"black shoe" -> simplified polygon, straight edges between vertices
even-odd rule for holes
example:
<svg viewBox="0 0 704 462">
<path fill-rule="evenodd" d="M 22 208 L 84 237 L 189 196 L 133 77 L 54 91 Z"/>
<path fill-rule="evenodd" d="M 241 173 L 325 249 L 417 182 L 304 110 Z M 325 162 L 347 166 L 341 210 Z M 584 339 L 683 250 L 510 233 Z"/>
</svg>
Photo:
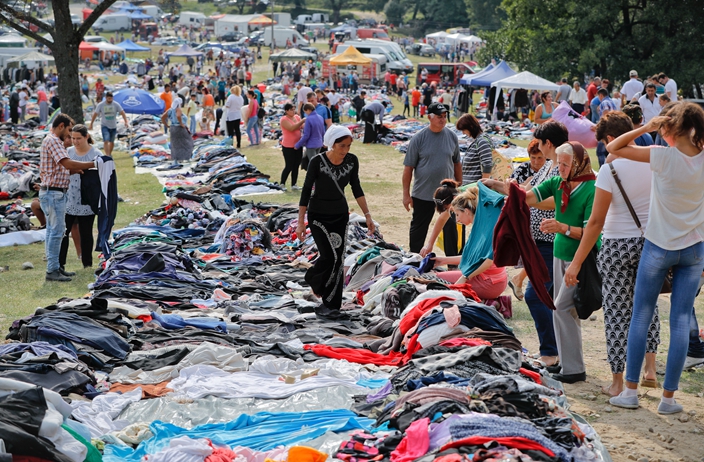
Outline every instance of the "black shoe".
<svg viewBox="0 0 704 462">
<path fill-rule="evenodd" d="M 64 275 L 59 271 L 61 270 L 56 270 L 54 271 L 46 274 L 45 280 L 47 281 L 56 282 L 68 282 L 73 280 L 69 277 Z"/>
<path fill-rule="evenodd" d="M 68 277 L 72 277 L 76 275 L 76 273 L 67 271 L 62 267 L 60 267 L 58 271 L 64 276 Z"/>
<path fill-rule="evenodd" d="M 317 317 L 331 319 L 338 319 L 345 316 L 337 309 L 332 309 L 325 306 L 321 304 L 315 308 L 315 313 Z"/>
<path fill-rule="evenodd" d="M 581 373 L 571 374 L 563 374 L 559 373 L 553 374 L 550 377 L 558 381 L 565 383 L 573 384 L 574 383 L 586 381 L 586 371 Z"/>
<path fill-rule="evenodd" d="M 550 374 L 560 373 L 562 366 L 561 364 L 557 364 L 555 365 L 546 367 L 546 369 Z"/>
</svg>

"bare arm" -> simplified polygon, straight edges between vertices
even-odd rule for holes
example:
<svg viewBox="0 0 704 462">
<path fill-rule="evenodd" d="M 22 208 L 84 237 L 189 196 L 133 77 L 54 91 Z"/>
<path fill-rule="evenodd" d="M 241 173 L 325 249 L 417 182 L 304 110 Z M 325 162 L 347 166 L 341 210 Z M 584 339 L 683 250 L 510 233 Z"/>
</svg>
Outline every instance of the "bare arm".
<svg viewBox="0 0 704 462">
<path fill-rule="evenodd" d="M 405 165 L 402 177 L 403 203 L 403 204 L 408 212 L 413 206 L 413 202 L 410 193 L 410 186 L 414 168 Z"/>
<path fill-rule="evenodd" d="M 370 213 L 368 205 L 365 196 L 359 196 L 356 200 L 361 209 L 364 214 L 366 221 L 368 232 L 369 234 L 373 234 L 375 231 L 375 225 Z M 299 213 L 300 216 L 300 210 Z"/>
<path fill-rule="evenodd" d="M 427 241 L 426 245 L 421 249 L 420 254 L 423 257 L 427 256 L 432 250 L 434 244 L 443 228 L 449 219 L 450 215 L 449 211 L 445 211 L 439 215 L 434 225 L 430 236 Z"/>
<path fill-rule="evenodd" d="M 89 128 L 91 130 L 93 129 L 93 125 L 95 120 L 96 119 L 98 114 L 94 111 L 92 116 Z"/>
<path fill-rule="evenodd" d="M 307 206 L 299 206 L 298 222 L 296 230 L 297 238 L 302 242 L 305 237 L 305 232 L 306 226 L 305 221 L 305 217 L 307 209 Z"/>
<path fill-rule="evenodd" d="M 643 147 L 630 144 L 642 134 L 656 130 L 662 125 L 662 123 L 669 119 L 667 116 L 657 116 L 652 119 L 645 125 L 639 128 L 623 134 L 608 144 L 607 149 L 610 153 L 624 158 L 640 162 L 650 162 L 650 147 Z"/>
<path fill-rule="evenodd" d="M 454 173 L 455 179 L 458 183 L 462 184 L 463 179 L 462 172 L 462 165 L 459 161 L 458 163 L 454 163 Z"/>
<path fill-rule="evenodd" d="M 481 274 L 492 266 L 493 262 L 494 261 L 490 259 L 486 259 L 476 270 L 466 277 L 466 280 L 470 280 L 475 277 Z"/>
<path fill-rule="evenodd" d="M 570 286 L 574 285 L 578 282 L 577 277 L 584 261 L 596 243 L 603 229 L 607 213 L 609 209 L 612 197 L 612 193 L 596 188 L 594 201 L 591 214 L 587 224 L 584 229 L 579 247 L 573 258 L 572 262 L 565 273 L 565 285 Z"/>
<path fill-rule="evenodd" d="M 121 114 L 124 120 L 125 124 L 125 125 L 129 127 L 129 124 L 127 116 L 124 110 L 123 111 L 122 109 Z"/>
</svg>

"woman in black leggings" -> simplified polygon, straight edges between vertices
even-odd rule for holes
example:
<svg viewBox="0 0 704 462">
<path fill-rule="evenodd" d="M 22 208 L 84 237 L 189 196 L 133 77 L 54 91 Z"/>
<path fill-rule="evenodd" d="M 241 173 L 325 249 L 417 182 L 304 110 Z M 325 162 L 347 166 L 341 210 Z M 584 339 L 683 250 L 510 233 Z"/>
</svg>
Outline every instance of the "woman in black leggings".
<svg viewBox="0 0 704 462">
<path fill-rule="evenodd" d="M 296 149 L 294 146 L 300 139 L 302 135 L 301 130 L 305 120 L 295 113 L 295 106 L 290 103 L 286 103 L 284 107 L 285 114 L 281 119 L 280 124 L 282 131 L 282 149 L 285 161 L 285 165 L 281 175 L 281 185 L 284 187 L 290 173 L 291 177 L 291 190 L 300 190 L 297 184 L 299 166 L 302 159 L 302 148 Z"/>
</svg>

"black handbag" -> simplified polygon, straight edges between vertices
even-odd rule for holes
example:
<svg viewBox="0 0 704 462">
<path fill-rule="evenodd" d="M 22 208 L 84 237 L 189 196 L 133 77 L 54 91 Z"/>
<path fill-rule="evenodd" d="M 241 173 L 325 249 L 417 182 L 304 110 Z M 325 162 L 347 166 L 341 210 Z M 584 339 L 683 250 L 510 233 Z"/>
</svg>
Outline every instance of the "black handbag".
<svg viewBox="0 0 704 462">
<path fill-rule="evenodd" d="M 644 234 L 641 223 L 625 191 L 613 165 L 610 162 L 609 165 L 611 172 L 618 187 L 635 223 L 643 236 Z M 672 268 L 670 268 L 667 273 L 660 291 L 661 294 L 672 293 L 672 283 L 673 275 Z"/>
<path fill-rule="evenodd" d="M 588 319 L 592 313 L 601 309 L 603 300 L 602 297 L 602 279 L 597 267 L 597 260 L 598 250 L 596 244 L 590 252 L 582 264 L 578 277 L 578 283 L 573 298 L 574 305 L 576 309 L 579 319 L 584 320 Z"/>
</svg>

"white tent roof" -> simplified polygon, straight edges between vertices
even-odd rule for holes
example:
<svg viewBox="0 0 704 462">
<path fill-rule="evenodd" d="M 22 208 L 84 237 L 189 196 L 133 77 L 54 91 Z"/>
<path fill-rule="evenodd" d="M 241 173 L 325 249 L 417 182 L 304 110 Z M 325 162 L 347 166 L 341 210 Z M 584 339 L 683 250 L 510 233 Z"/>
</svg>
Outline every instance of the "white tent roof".
<svg viewBox="0 0 704 462">
<path fill-rule="evenodd" d="M 474 35 L 468 35 L 470 36 L 465 36 L 460 38 L 459 41 L 463 42 L 472 43 L 479 43 L 483 41 L 482 39 Z"/>
<path fill-rule="evenodd" d="M 116 45 L 110 44 L 111 43 L 99 42 L 87 42 L 94 46 L 100 50 L 106 51 L 110 51 L 125 52 L 125 49 Z"/>
<path fill-rule="evenodd" d="M 515 75 L 491 83 L 492 87 L 497 86 L 499 89 L 504 88 L 516 88 L 540 90 L 556 91 L 559 89 L 558 85 L 554 83 L 527 71 L 525 71 Z"/>
<path fill-rule="evenodd" d="M 443 31 L 439 31 L 434 33 L 428 34 L 426 34 L 426 38 L 435 38 L 435 39 L 447 37 L 445 36 L 449 35 L 445 32 Z"/>
</svg>

